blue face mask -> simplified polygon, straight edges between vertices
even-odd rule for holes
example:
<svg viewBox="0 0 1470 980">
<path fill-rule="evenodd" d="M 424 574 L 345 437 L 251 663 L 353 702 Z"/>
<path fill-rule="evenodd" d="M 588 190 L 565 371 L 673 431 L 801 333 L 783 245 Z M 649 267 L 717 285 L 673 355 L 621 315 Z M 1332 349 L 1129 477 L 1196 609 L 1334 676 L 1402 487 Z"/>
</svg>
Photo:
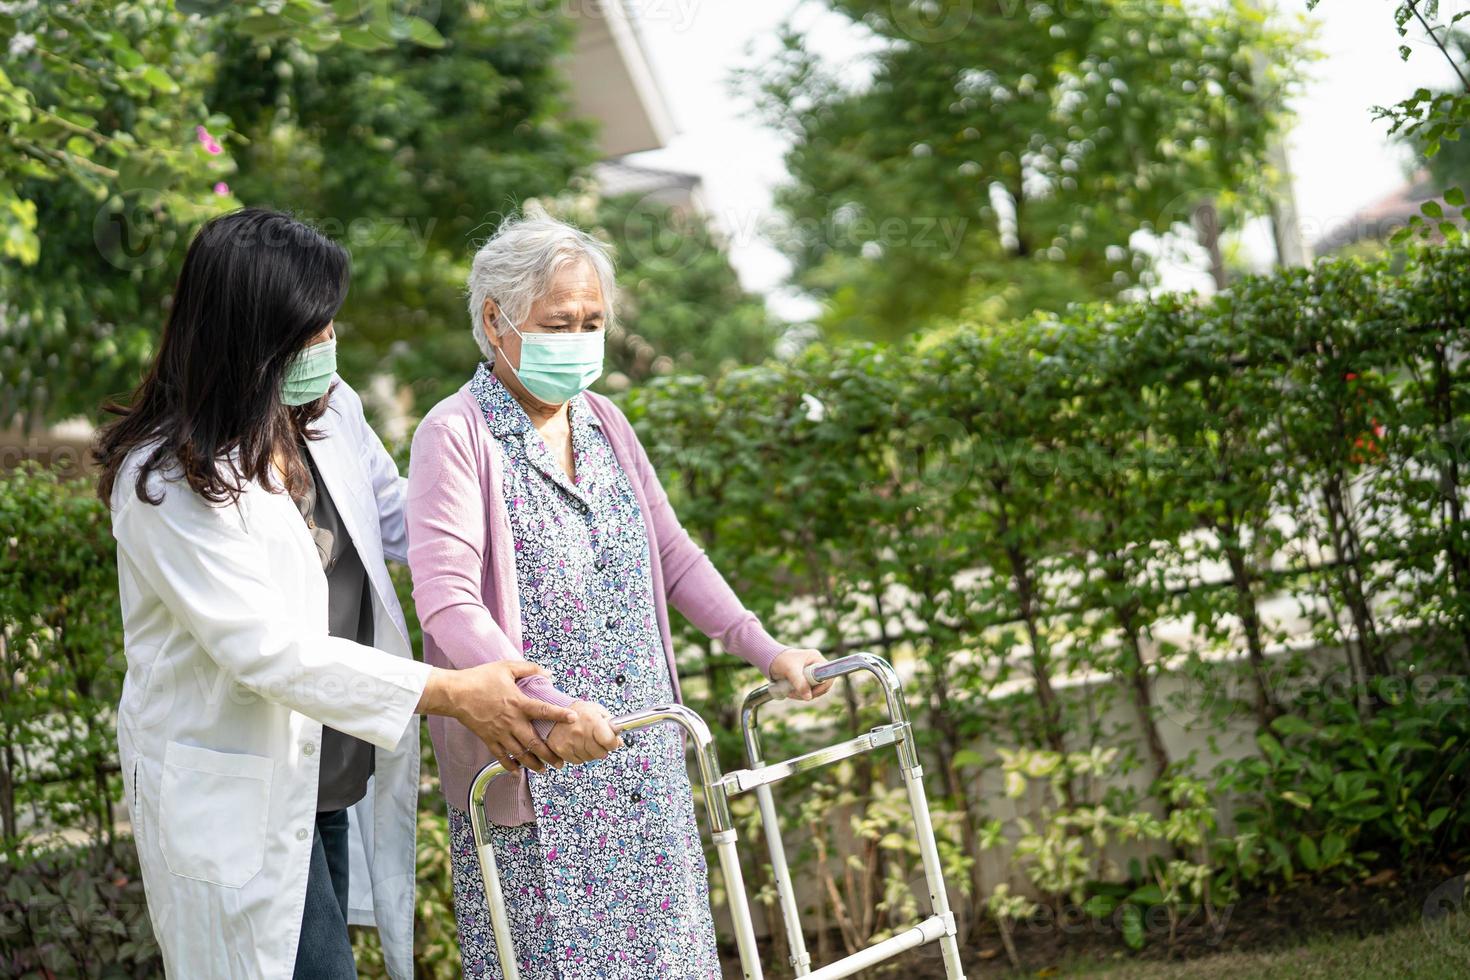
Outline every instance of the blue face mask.
<svg viewBox="0 0 1470 980">
<path fill-rule="evenodd" d="M 520 368 L 515 368 L 505 361 L 512 373 L 531 394 L 545 403 L 556 405 L 566 402 L 589 387 L 603 372 L 605 331 L 601 329 L 575 333 L 544 333 L 522 334 L 512 323 L 509 328 L 521 338 Z"/>
</svg>

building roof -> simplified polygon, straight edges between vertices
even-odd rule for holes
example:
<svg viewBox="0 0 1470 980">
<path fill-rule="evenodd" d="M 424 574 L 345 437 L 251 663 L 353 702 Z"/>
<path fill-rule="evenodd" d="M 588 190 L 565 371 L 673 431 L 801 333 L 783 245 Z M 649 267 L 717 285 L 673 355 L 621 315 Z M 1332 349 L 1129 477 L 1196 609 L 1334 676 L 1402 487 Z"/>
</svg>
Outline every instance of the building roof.
<svg viewBox="0 0 1470 980">
<path fill-rule="evenodd" d="M 600 123 L 600 145 L 604 156 L 612 157 L 662 147 L 677 131 L 627 0 L 573 0 L 569 5 L 578 32 L 568 69 L 573 105 L 579 114 Z"/>
<path fill-rule="evenodd" d="M 1385 241 L 1394 233 L 1409 224 L 1411 218 L 1422 213 L 1420 208 L 1425 202 L 1439 198 L 1441 189 L 1426 171 L 1419 171 L 1398 189 L 1350 215 L 1346 220 L 1334 227 L 1313 244 L 1313 255 L 1323 256 L 1362 241 Z"/>
</svg>

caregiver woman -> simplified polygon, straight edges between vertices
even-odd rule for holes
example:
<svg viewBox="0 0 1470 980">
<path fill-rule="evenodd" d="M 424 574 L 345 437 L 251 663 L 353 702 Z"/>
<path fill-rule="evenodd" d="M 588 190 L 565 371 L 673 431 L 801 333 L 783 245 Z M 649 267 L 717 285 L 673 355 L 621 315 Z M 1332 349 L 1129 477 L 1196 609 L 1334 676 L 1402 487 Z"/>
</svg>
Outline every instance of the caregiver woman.
<svg viewBox="0 0 1470 980">
<path fill-rule="evenodd" d="M 402 557 L 405 547 L 401 478 L 365 421 L 357 395 L 336 377 L 333 319 L 347 290 L 348 258 L 339 246 L 287 216 L 252 208 L 216 218 L 201 230 L 187 251 L 155 362 L 131 404 L 99 439 L 100 492 L 113 511 L 128 667 L 117 718 L 122 776 L 153 929 L 172 978 L 355 978 L 346 923 L 377 921 L 389 974 L 411 978 L 418 747 L 416 711 L 444 715 L 502 754 L 534 737 L 529 719 L 574 720 L 575 714 L 518 691 L 535 669 L 515 661 L 454 673 L 415 662 L 383 556 Z"/>
<path fill-rule="evenodd" d="M 487 360 L 464 387 L 429 413 L 414 436 L 409 481 L 409 560 L 428 661 L 458 668 L 524 656 L 550 675 L 528 681 L 525 690 L 579 716 L 542 733 L 552 751 L 572 762 L 593 758 L 599 748 L 617 746 L 605 718 L 677 698 L 666 603 L 768 676 L 790 680 L 801 698 L 813 696 L 802 667 L 823 659 L 817 651 L 786 648 L 767 634 L 680 525 L 642 447 L 625 417 L 608 399 L 584 391 L 602 372 L 604 337 L 613 320 L 613 272 L 605 245 L 568 225 L 537 216 L 510 220 L 475 256 L 469 278 L 472 330 Z M 522 976 L 529 979 L 720 977 L 703 857 L 679 729 L 666 725 L 623 736 L 626 745 L 600 762 L 496 779 L 486 800 Z M 450 810 L 453 886 L 465 977 L 501 977 L 465 805 L 470 779 L 490 759 L 481 743 L 453 720 L 429 723 Z"/>
</svg>

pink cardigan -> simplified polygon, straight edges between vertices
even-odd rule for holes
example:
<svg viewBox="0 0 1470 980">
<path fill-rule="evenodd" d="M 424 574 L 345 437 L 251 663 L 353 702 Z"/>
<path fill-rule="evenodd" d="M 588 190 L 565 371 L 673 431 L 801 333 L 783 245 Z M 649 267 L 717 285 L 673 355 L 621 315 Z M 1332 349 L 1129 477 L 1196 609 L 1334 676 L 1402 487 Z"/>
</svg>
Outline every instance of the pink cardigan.
<svg viewBox="0 0 1470 980">
<path fill-rule="evenodd" d="M 521 622 L 511 527 L 503 499 L 501 450 L 467 384 L 435 407 L 421 423 L 413 439 L 407 497 L 408 559 L 414 583 L 413 596 L 424 632 L 424 660 L 439 667 L 463 668 L 491 661 L 522 658 Z M 706 555 L 681 526 L 641 444 L 623 413 L 607 398 L 587 392 L 587 400 L 633 486 L 649 536 L 652 582 L 657 620 L 677 698 L 679 689 L 667 613 L 669 602 L 703 632 L 766 674 L 783 648 L 744 607 Z M 467 810 L 469 786 L 475 774 L 493 759 L 483 742 L 456 720 L 431 715 L 429 725 L 444 792 L 452 805 Z M 499 777 L 488 789 L 485 808 L 492 823 L 514 826 L 534 819 L 526 774 Z M 522 680 L 525 693 L 560 706 L 572 702 L 545 677 Z"/>
</svg>

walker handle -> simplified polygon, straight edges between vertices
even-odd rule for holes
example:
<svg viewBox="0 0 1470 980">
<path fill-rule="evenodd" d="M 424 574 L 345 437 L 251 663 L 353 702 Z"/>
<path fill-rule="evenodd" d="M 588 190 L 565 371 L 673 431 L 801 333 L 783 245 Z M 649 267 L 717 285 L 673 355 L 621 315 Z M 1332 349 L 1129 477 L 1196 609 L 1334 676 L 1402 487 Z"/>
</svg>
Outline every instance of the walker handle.
<svg viewBox="0 0 1470 980">
<path fill-rule="evenodd" d="M 793 696 L 793 687 L 789 681 L 782 679 L 771 683 L 769 687 L 770 696 L 772 700 L 784 700 Z M 808 684 L 814 686 L 819 682 L 819 669 L 833 665 L 829 663 L 807 665 L 803 672 Z"/>
</svg>

